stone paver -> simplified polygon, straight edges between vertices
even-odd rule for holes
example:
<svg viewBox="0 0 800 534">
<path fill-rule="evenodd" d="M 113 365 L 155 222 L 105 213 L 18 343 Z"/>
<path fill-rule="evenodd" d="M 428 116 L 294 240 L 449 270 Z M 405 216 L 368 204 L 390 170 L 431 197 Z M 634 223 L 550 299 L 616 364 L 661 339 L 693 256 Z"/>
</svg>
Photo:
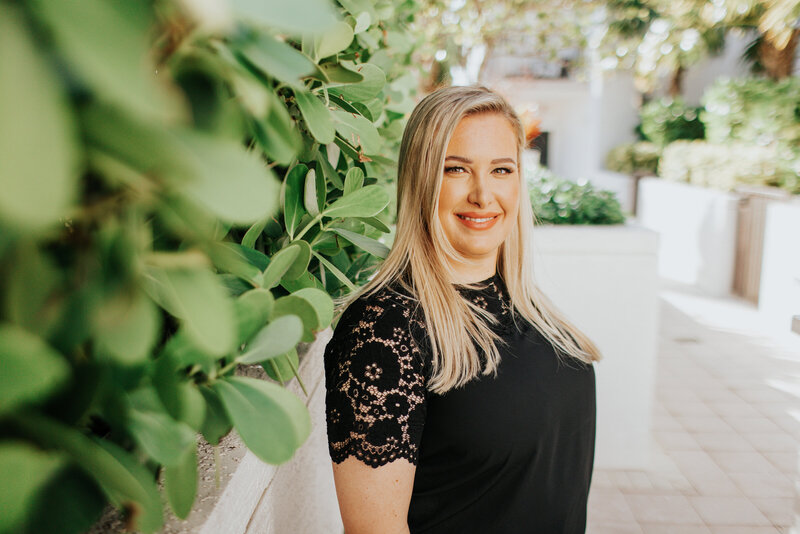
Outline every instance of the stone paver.
<svg viewBox="0 0 800 534">
<path fill-rule="evenodd" d="M 753 305 L 736 297 L 708 297 L 662 279 L 660 295 L 660 326 L 653 436 L 656 445 L 652 465 L 645 470 L 595 470 L 590 496 L 588 534 L 623 533 L 735 534 L 788 533 L 795 520 L 796 486 L 800 487 L 800 478 L 797 474 L 800 439 L 800 336 L 766 323 Z"/>
</svg>

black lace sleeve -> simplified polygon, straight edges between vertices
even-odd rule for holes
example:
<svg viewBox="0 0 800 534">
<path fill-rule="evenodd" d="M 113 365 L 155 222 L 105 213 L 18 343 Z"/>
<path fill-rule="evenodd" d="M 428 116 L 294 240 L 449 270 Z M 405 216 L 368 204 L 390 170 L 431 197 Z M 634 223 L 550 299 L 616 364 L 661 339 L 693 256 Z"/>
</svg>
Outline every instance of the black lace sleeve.
<svg viewBox="0 0 800 534">
<path fill-rule="evenodd" d="M 343 314 L 325 351 L 326 411 L 329 451 L 333 462 L 340 463 L 350 456 L 354 456 L 373 468 L 403 457 L 416 466 L 425 417 L 425 384 L 424 359 L 409 331 L 410 313 L 408 302 L 382 292 L 374 296 L 355 300 Z"/>
</svg>

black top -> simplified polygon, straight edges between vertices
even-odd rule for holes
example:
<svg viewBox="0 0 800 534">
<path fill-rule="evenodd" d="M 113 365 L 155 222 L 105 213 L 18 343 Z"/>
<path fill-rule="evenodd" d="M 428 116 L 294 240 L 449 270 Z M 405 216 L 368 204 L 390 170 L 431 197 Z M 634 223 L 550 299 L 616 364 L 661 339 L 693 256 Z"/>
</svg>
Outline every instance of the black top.
<svg viewBox="0 0 800 534">
<path fill-rule="evenodd" d="M 497 377 L 480 375 L 461 388 L 439 395 L 426 390 L 432 357 L 424 342 L 424 326 L 413 298 L 387 288 L 371 296 L 358 298 L 345 311 L 325 352 L 327 429 L 331 459 L 338 464 L 352 454 L 373 468 L 403 457 L 417 466 L 408 518 L 411 533 L 577 533 L 585 531 L 587 500 L 593 465 L 595 433 L 595 378 L 593 366 L 565 356 L 558 357 L 550 343 L 518 315 L 512 320 L 507 293 L 499 274 L 482 282 L 483 289 L 458 288 L 460 292 L 500 319 L 495 329 L 507 344 L 498 346 L 501 357 Z"/>
</svg>

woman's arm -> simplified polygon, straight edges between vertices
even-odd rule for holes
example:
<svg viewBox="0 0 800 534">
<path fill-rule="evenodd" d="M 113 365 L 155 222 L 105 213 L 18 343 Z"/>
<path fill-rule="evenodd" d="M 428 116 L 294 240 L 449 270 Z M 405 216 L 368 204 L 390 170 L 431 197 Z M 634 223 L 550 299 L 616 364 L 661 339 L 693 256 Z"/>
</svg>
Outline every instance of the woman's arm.
<svg viewBox="0 0 800 534">
<path fill-rule="evenodd" d="M 409 532 L 407 521 L 420 444 L 426 415 L 426 395 L 423 357 L 411 336 L 406 302 L 377 296 L 371 300 L 359 299 L 350 305 L 344 313 L 325 351 L 327 433 L 336 490 L 346 534 L 405 534 Z"/>
<path fill-rule="evenodd" d="M 351 455 L 341 463 L 333 463 L 333 471 L 340 510 L 346 534 L 409 534 L 407 518 L 416 467 L 403 457 L 376 468 L 367 465 Z"/>
</svg>

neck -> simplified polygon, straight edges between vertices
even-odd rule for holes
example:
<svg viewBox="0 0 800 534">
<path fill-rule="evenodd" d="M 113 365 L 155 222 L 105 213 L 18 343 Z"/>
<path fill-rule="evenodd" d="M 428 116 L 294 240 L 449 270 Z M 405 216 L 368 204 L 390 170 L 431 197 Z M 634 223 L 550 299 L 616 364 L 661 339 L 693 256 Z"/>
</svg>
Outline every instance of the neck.
<svg viewBox="0 0 800 534">
<path fill-rule="evenodd" d="M 483 281 L 495 275 L 497 268 L 497 263 L 496 258 L 489 258 L 489 261 L 483 261 L 476 263 L 451 262 L 453 268 L 454 278 L 453 282 L 457 284 L 468 284 Z"/>
</svg>

